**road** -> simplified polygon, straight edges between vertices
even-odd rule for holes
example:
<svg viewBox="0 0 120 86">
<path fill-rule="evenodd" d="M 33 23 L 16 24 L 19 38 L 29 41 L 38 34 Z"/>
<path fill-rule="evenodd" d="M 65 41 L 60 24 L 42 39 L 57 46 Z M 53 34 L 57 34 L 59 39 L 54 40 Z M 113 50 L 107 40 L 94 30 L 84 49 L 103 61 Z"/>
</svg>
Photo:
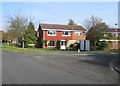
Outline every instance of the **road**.
<svg viewBox="0 0 120 86">
<path fill-rule="evenodd" d="M 112 58 L 116 58 L 115 56 L 109 55 L 95 55 L 91 56 L 87 55 L 80 55 L 58 54 L 60 55 L 55 54 L 43 55 L 23 54 L 12 52 L 8 52 L 2 51 L 2 83 L 5 84 L 118 84 L 118 77 L 116 73 L 112 70 L 111 69 L 109 65 L 110 60 L 112 60 Z"/>
</svg>

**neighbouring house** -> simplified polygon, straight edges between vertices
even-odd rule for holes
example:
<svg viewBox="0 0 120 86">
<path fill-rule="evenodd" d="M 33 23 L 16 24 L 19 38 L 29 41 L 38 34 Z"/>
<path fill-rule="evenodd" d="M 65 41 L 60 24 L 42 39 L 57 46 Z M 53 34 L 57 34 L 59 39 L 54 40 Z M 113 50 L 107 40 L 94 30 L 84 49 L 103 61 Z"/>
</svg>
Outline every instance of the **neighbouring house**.
<svg viewBox="0 0 120 86">
<path fill-rule="evenodd" d="M 2 36 L 2 41 L 3 43 L 7 43 L 10 44 L 8 43 L 15 44 L 17 43 L 17 39 L 15 35 L 8 33 L 7 33 L 3 31 Z"/>
<path fill-rule="evenodd" d="M 120 49 L 120 28 L 109 28 L 109 31 L 104 33 L 104 37 L 108 37 L 108 33 L 112 33 L 110 34 L 114 37 L 110 39 L 102 39 L 99 41 L 105 41 L 110 43 L 110 49 Z"/>
<path fill-rule="evenodd" d="M 38 33 L 38 35 L 41 39 L 41 47 L 44 48 L 55 48 L 66 49 L 68 47 L 72 44 L 79 43 L 79 41 L 81 41 L 86 40 L 86 36 L 85 33 L 86 29 L 81 26 L 64 25 L 54 24 L 39 24 Z"/>
<path fill-rule="evenodd" d="M 120 28 L 108 28 L 110 29 L 109 33 L 110 33 L 115 37 L 116 37 L 120 36 Z"/>
<path fill-rule="evenodd" d="M 2 36 L 3 32 L 4 31 L 0 30 L 0 43 L 2 43 Z"/>
</svg>

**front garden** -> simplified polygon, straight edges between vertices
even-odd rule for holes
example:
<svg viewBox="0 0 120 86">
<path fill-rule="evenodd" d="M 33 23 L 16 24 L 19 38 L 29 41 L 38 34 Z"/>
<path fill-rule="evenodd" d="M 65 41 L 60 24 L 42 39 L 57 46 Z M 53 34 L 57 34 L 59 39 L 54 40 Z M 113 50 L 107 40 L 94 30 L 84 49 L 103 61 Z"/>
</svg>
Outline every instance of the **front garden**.
<svg viewBox="0 0 120 86">
<path fill-rule="evenodd" d="M 22 53 L 31 54 L 48 54 L 53 52 L 57 50 L 58 49 L 48 48 L 50 49 L 37 48 L 31 47 L 22 49 L 22 48 L 15 45 L 7 44 L 0 44 L 0 50 L 14 52 Z"/>
</svg>

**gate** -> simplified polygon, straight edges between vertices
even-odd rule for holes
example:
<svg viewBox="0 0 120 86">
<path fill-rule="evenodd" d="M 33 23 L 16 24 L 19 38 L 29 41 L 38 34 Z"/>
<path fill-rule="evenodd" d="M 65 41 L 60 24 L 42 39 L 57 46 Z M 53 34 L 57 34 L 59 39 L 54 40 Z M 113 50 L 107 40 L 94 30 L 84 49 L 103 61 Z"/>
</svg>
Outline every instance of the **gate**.
<svg viewBox="0 0 120 86">
<path fill-rule="evenodd" d="M 82 41 L 78 42 L 80 43 L 80 50 L 86 51 L 90 51 L 90 40 L 84 40 L 86 41 Z"/>
</svg>

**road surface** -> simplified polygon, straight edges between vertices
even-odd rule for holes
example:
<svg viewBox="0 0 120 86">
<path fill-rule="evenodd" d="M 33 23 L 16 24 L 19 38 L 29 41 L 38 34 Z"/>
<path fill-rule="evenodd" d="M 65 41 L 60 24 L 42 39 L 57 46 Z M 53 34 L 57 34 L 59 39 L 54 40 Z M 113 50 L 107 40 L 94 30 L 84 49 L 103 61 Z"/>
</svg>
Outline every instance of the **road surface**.
<svg viewBox="0 0 120 86">
<path fill-rule="evenodd" d="M 95 55 L 91 56 L 87 55 L 72 55 L 67 54 L 63 55 L 52 54 L 48 55 L 39 55 L 23 54 L 12 52 L 8 52 L 2 51 L 2 83 L 5 84 L 118 84 L 118 75 L 112 70 L 111 69 L 109 65 L 110 60 L 112 60 L 112 58 L 116 58 L 115 56 L 107 55 Z"/>
</svg>

